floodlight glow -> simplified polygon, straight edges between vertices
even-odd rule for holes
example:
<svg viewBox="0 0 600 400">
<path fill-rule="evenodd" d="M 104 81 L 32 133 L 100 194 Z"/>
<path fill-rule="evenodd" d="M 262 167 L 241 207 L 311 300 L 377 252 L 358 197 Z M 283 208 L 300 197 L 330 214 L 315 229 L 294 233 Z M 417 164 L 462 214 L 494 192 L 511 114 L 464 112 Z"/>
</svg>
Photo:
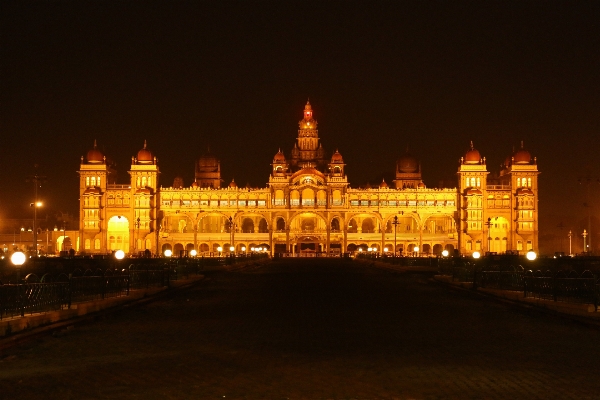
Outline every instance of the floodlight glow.
<svg viewBox="0 0 600 400">
<path fill-rule="evenodd" d="M 171 257 L 172 255 L 172 251 L 169 249 L 165 250 L 164 253 L 165 257 Z"/>
<path fill-rule="evenodd" d="M 442 251 L 442 255 L 443 257 L 447 257 L 449 254 L 448 249 L 447 251 L 446 249 Z"/>
<path fill-rule="evenodd" d="M 419 252 L 419 246 L 415 246 L 414 249 L 415 252 Z"/>
<path fill-rule="evenodd" d="M 246 247 L 244 246 L 243 245 L 241 249 L 244 253 L 246 251 Z"/>
<path fill-rule="evenodd" d="M 217 251 L 220 252 L 222 252 L 223 249 L 220 245 L 218 248 L 217 246 Z"/>
<path fill-rule="evenodd" d="M 531 250 L 527 252 L 526 257 L 528 260 L 532 261 L 536 259 L 537 258 L 537 254 L 532 250 Z"/>
<path fill-rule="evenodd" d="M 19 251 L 14 253 L 11 256 L 11 262 L 16 266 L 20 266 L 25 263 L 26 258 L 25 254 L 22 252 Z"/>
<path fill-rule="evenodd" d="M 197 255 L 197 251 L 194 249 L 193 248 L 190 252 L 190 254 L 193 258 L 194 257 Z"/>
<path fill-rule="evenodd" d="M 125 254 L 123 250 L 117 250 L 114 255 L 116 259 L 120 260 L 124 258 L 125 256 Z"/>
<path fill-rule="evenodd" d="M 474 259 L 479 259 L 481 256 L 481 254 L 477 251 L 475 251 L 472 255 Z"/>
<path fill-rule="evenodd" d="M 229 250 L 231 251 L 229 252 L 233 252 L 235 250 L 233 246 L 230 246 Z"/>
<path fill-rule="evenodd" d="M 388 248 L 386 246 L 384 249 L 384 252 L 388 252 Z"/>
</svg>

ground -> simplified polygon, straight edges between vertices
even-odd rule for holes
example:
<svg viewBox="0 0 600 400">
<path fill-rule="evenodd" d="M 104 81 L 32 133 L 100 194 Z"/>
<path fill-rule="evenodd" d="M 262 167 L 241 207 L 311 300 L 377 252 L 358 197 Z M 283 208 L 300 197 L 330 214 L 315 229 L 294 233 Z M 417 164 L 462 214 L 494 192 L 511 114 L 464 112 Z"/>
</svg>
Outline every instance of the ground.
<svg viewBox="0 0 600 400">
<path fill-rule="evenodd" d="M 342 261 L 292 260 L 241 271 L 208 273 L 206 279 L 193 287 L 144 306 L 127 308 L 89 324 L 77 325 L 52 336 L 42 337 L 4 353 L 0 365 L 1 398 L 88 399 L 389 399 L 567 399 L 600 398 L 600 381 L 596 378 L 600 359 L 599 330 L 554 316 L 500 303 L 467 291 L 455 291 L 430 280 L 428 274 L 391 272 Z"/>
</svg>

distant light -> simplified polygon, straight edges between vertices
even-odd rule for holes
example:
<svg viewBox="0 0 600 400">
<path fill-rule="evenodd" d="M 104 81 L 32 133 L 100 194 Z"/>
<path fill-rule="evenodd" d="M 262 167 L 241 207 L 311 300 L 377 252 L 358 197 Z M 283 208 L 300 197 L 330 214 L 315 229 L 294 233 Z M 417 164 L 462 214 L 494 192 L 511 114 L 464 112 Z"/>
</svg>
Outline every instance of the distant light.
<svg viewBox="0 0 600 400">
<path fill-rule="evenodd" d="M 371 248 L 370 246 L 367 250 L 370 252 L 374 251 L 373 250 L 372 246 Z"/>
<path fill-rule="evenodd" d="M 531 250 L 527 252 L 526 257 L 528 260 L 532 261 L 536 259 L 537 258 L 537 254 L 532 250 Z"/>
<path fill-rule="evenodd" d="M 414 249 L 415 252 L 419 252 L 419 246 L 415 246 Z"/>
<path fill-rule="evenodd" d="M 252 246 L 250 250 L 253 252 L 255 251 L 255 248 L 253 247 Z"/>
<path fill-rule="evenodd" d="M 384 252 L 388 252 L 389 249 L 386 247 L 384 248 Z"/>
<path fill-rule="evenodd" d="M 230 251 L 231 252 L 232 252 L 236 249 L 232 246 L 231 245 L 229 249 Z"/>
<path fill-rule="evenodd" d="M 217 246 L 217 251 L 220 252 L 222 252 L 223 249 L 220 245 L 218 248 Z"/>
<path fill-rule="evenodd" d="M 25 262 L 26 258 L 25 254 L 22 252 L 19 251 L 14 253 L 11 256 L 11 262 L 16 266 L 20 266 Z"/>
<path fill-rule="evenodd" d="M 190 254 L 193 258 L 194 257 L 197 255 L 197 251 L 194 249 L 193 248 L 190 252 Z"/>
<path fill-rule="evenodd" d="M 246 251 L 246 247 L 244 246 L 243 245 L 241 249 L 244 253 Z"/>
<path fill-rule="evenodd" d="M 44 204 L 40 201 L 39 201 L 36 203 L 36 207 L 40 207 Z"/>
<path fill-rule="evenodd" d="M 123 250 L 117 250 L 114 255 L 116 259 L 120 260 L 124 258 L 125 256 L 125 254 Z"/>
<path fill-rule="evenodd" d="M 358 251 L 361 252 L 364 250 L 361 248 L 359 248 Z"/>
<path fill-rule="evenodd" d="M 481 256 L 481 254 L 477 251 L 475 251 L 472 255 L 474 259 L 479 259 Z"/>
<path fill-rule="evenodd" d="M 164 255 L 167 257 L 171 257 L 172 255 L 172 251 L 169 249 L 168 249 L 164 251 Z"/>
<path fill-rule="evenodd" d="M 442 251 L 442 255 L 443 257 L 447 257 L 449 254 L 448 249 L 447 251 L 446 249 Z"/>
</svg>

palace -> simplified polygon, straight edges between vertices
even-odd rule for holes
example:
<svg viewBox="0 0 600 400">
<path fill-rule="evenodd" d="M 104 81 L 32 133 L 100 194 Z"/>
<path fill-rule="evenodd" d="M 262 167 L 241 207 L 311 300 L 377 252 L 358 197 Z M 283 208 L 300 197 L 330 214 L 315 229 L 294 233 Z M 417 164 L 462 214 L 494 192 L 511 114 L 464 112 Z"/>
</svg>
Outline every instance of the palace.
<svg viewBox="0 0 600 400">
<path fill-rule="evenodd" d="M 329 158 L 321 145 L 311 105 L 307 101 L 293 148 L 287 157 L 280 149 L 272 159 L 272 171 L 266 188 L 241 188 L 233 181 L 223 188 L 219 159 L 209 152 L 198 159 L 195 166 L 195 182 L 185 188 L 182 178 L 176 177 L 171 187 L 159 186 L 160 173 L 157 159 L 145 144 L 131 160 L 129 183 L 115 183 L 116 172 L 112 163 L 95 145 L 80 162 L 80 224 L 77 241 L 78 250 L 87 253 L 106 253 L 119 249 L 132 253 L 148 251 L 156 254 L 171 249 L 176 256 L 195 249 L 199 254 L 236 252 L 247 252 L 260 246 L 272 253 L 332 252 L 339 253 L 370 249 L 406 255 L 439 255 L 444 248 L 456 254 L 470 255 L 474 252 L 522 252 L 538 248 L 538 163 L 523 146 L 506 159 L 499 172 L 492 179 L 484 158 L 472 145 L 459 160 L 456 188 L 427 188 L 421 178 L 421 164 L 407 152 L 396 161 L 395 181 L 389 186 L 384 180 L 378 187 L 352 188 L 346 175 L 344 159 L 337 149 Z"/>
</svg>

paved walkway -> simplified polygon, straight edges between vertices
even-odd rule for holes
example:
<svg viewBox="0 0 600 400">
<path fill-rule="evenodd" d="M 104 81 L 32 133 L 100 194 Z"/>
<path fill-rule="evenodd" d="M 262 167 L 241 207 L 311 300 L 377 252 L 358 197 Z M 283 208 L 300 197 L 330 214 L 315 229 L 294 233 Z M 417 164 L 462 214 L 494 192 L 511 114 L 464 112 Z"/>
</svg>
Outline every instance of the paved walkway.
<svg viewBox="0 0 600 400">
<path fill-rule="evenodd" d="M 125 309 L 100 321 L 67 329 L 55 336 L 48 336 L 3 354 L 0 363 L 0 387 L 2 398 L 121 399 L 508 399 L 600 399 L 600 381 L 597 377 L 600 364 L 600 331 L 533 310 L 498 303 L 469 292 L 451 290 L 430 280 L 428 275 L 410 272 L 401 274 L 338 260 L 288 260 L 232 272 L 209 273 L 201 283 L 144 306 Z"/>
</svg>

